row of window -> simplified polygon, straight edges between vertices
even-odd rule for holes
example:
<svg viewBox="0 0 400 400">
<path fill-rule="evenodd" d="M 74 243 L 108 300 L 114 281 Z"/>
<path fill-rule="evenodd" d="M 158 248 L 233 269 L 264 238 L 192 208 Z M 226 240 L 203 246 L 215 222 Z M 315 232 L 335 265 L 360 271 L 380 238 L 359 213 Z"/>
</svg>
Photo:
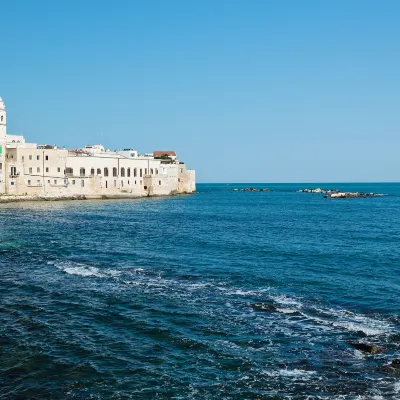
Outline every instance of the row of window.
<svg viewBox="0 0 400 400">
<path fill-rule="evenodd" d="M 53 182 L 54 186 L 58 184 L 58 180 L 54 178 Z M 32 182 L 31 180 L 27 180 L 27 182 L 28 186 L 32 186 Z M 84 187 L 85 185 L 85 181 L 83 180 L 81 180 L 81 187 Z M 37 180 L 37 186 L 41 186 L 41 180 Z M 66 185 L 68 184 L 68 180 L 64 180 L 62 184 Z M 76 180 L 72 180 L 71 183 L 72 185 L 76 185 Z M 114 187 L 118 186 L 117 185 L 117 180 L 114 180 Z M 121 187 L 124 187 L 124 182 L 125 181 L 121 180 Z M 135 180 L 136 181 L 132 181 L 132 185 L 137 185 L 137 181 Z M 130 185 L 130 181 L 128 179 L 127 183 L 128 187 Z M 106 181 L 106 188 L 108 188 L 108 181 Z M 48 180 L 48 183 L 51 184 L 51 180 Z M 140 180 L 140 185 L 142 185 L 142 180 Z M 159 183 L 160 186 L 162 184 L 160 180 Z M 144 188 L 147 189 L 147 187 Z"/>
<path fill-rule="evenodd" d="M 131 177 L 131 168 L 120 168 L 120 176 L 123 177 L 128 176 L 126 177 Z M 65 173 L 69 176 L 73 176 L 73 168 L 66 168 Z M 118 177 L 118 170 L 115 166 L 113 169 L 113 177 Z M 80 176 L 86 176 L 86 172 L 85 168 L 80 168 Z M 158 169 L 150 168 L 150 174 L 153 175 L 155 170 L 155 174 L 158 175 Z M 104 176 L 107 177 L 109 176 L 109 172 L 108 168 L 104 168 Z M 137 168 L 133 168 L 133 177 L 137 177 L 137 172 L 138 174 Z M 93 167 L 90 172 L 90 176 L 95 176 L 95 170 Z M 139 176 L 143 178 L 143 169 L 139 169 Z M 33 174 L 33 167 L 28 167 L 29 174 Z M 102 175 L 102 171 L 99 167 L 97 170 L 97 175 Z M 38 167 L 36 169 L 36 173 L 40 173 L 42 168 Z M 50 171 L 49 167 L 45 167 L 45 173 L 49 173 Z M 62 168 L 58 167 L 56 172 L 60 173 Z M 144 174 L 147 175 L 147 169 L 144 169 Z"/>
<path fill-rule="evenodd" d="M 33 173 L 33 169 L 31 166 L 29 169 L 29 174 L 32 174 Z M 41 168 L 39 167 L 37 167 L 36 170 L 37 173 L 40 173 L 41 172 Z M 47 166 L 45 169 L 46 174 L 47 173 L 49 173 L 49 169 Z M 61 172 L 61 168 L 58 167 L 57 170 L 58 174 L 59 173 Z"/>
<path fill-rule="evenodd" d="M 28 187 L 32 185 L 32 181 L 31 180 L 27 180 Z M 57 185 L 58 184 L 58 180 L 56 179 L 54 179 L 53 182 L 54 185 Z M 41 186 L 42 184 L 41 185 L 41 180 L 37 180 L 37 186 Z M 64 180 L 62 184 L 66 185 L 67 184 L 67 180 Z M 46 181 L 50 184 L 52 184 L 51 180 Z"/>
<path fill-rule="evenodd" d="M 131 177 L 131 168 L 120 168 L 120 177 Z M 93 167 L 90 171 L 90 176 L 98 175 L 102 175 L 102 171 L 99 167 L 96 171 Z M 146 176 L 149 170 L 147 169 L 139 169 L 139 176 L 143 178 L 143 171 Z M 72 168 L 66 168 L 66 174 L 70 176 L 74 176 L 74 172 Z M 86 176 L 86 168 L 80 168 L 79 176 Z M 150 175 L 158 175 L 158 169 L 150 168 Z M 109 175 L 109 170 L 106 166 L 103 171 L 103 176 L 108 177 Z M 118 168 L 114 167 L 112 172 L 114 177 L 118 177 Z M 133 167 L 133 177 L 137 177 L 138 173 L 138 169 Z"/>
<path fill-rule="evenodd" d="M 39 161 L 40 159 L 40 155 L 36 155 L 36 160 Z M 47 161 L 49 160 L 49 156 L 47 154 L 45 157 L 46 162 Z M 31 155 L 28 156 L 29 160 L 33 160 L 33 156 Z M 23 163 L 25 160 L 25 156 L 22 156 L 21 158 Z"/>
</svg>

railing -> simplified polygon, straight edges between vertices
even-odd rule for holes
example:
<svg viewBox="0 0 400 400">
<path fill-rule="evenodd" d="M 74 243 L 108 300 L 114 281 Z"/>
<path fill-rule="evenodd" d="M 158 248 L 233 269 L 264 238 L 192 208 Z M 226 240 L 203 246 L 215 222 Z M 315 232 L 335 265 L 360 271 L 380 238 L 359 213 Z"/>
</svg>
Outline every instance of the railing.
<svg viewBox="0 0 400 400">
<path fill-rule="evenodd" d="M 20 173 L 19 172 L 15 174 L 11 174 L 11 172 L 9 176 L 11 178 L 16 178 L 20 176 Z"/>
</svg>

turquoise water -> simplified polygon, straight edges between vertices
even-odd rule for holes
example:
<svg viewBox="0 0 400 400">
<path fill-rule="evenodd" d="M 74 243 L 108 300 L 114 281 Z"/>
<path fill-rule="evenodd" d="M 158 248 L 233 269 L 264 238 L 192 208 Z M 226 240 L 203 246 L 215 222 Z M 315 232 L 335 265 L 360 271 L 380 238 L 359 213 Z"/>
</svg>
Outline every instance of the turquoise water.
<svg viewBox="0 0 400 400">
<path fill-rule="evenodd" d="M 383 367 L 394 358 L 400 358 L 400 184 L 284 184 L 208 185 L 198 185 L 198 194 L 189 196 L 135 200 L 18 203 L 0 205 L 0 399 L 11 399 L 217 399 L 363 399 L 400 399 L 400 374 Z M 360 199 L 323 199 L 322 195 L 295 192 L 304 187 L 321 187 L 345 190 L 384 193 L 389 196 Z M 363 340 L 386 347 L 386 352 L 378 355 L 364 354 L 348 344 L 348 340 Z M 246 186 L 270 187 L 272 192 L 233 192 L 225 189 Z M 255 302 L 276 306 L 276 312 L 260 312 L 254 306 Z"/>
</svg>

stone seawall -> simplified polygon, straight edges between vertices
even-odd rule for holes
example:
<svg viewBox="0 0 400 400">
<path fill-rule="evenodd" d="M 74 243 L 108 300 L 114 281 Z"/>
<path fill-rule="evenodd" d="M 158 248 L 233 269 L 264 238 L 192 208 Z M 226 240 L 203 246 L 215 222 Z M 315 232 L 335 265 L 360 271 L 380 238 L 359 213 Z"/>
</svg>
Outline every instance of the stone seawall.
<svg viewBox="0 0 400 400">
<path fill-rule="evenodd" d="M 196 192 L 190 193 L 185 192 L 183 193 L 179 193 L 175 192 L 167 195 L 137 195 L 127 194 L 105 195 L 84 195 L 62 196 L 46 196 L 24 195 L 0 195 L 0 204 L 19 202 L 42 201 L 61 201 L 84 200 L 102 200 L 125 199 L 138 199 L 150 197 L 152 198 L 157 197 L 169 197 L 192 194 Z"/>
</svg>

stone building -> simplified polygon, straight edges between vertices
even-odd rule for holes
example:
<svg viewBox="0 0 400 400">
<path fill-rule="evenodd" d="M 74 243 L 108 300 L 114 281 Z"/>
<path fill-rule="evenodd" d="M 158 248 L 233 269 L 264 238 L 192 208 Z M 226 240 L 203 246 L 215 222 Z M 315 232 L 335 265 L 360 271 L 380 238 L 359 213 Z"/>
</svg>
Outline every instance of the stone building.
<svg viewBox="0 0 400 400">
<path fill-rule="evenodd" d="M 6 109 L 4 103 L 0 97 L 0 194 L 18 195 L 57 196 L 75 196 L 82 195 L 88 198 L 115 197 L 136 197 L 162 195 L 170 195 L 180 193 L 191 193 L 196 190 L 195 177 L 195 171 L 187 169 L 185 163 L 179 161 L 177 157 L 169 157 L 167 153 L 160 157 L 150 155 L 140 156 L 136 150 L 130 149 L 124 149 L 120 151 L 110 151 L 99 145 L 90 145 L 80 149 L 70 150 L 51 145 L 37 145 L 33 143 L 26 143 L 24 136 L 8 135 L 6 128 Z"/>
</svg>

